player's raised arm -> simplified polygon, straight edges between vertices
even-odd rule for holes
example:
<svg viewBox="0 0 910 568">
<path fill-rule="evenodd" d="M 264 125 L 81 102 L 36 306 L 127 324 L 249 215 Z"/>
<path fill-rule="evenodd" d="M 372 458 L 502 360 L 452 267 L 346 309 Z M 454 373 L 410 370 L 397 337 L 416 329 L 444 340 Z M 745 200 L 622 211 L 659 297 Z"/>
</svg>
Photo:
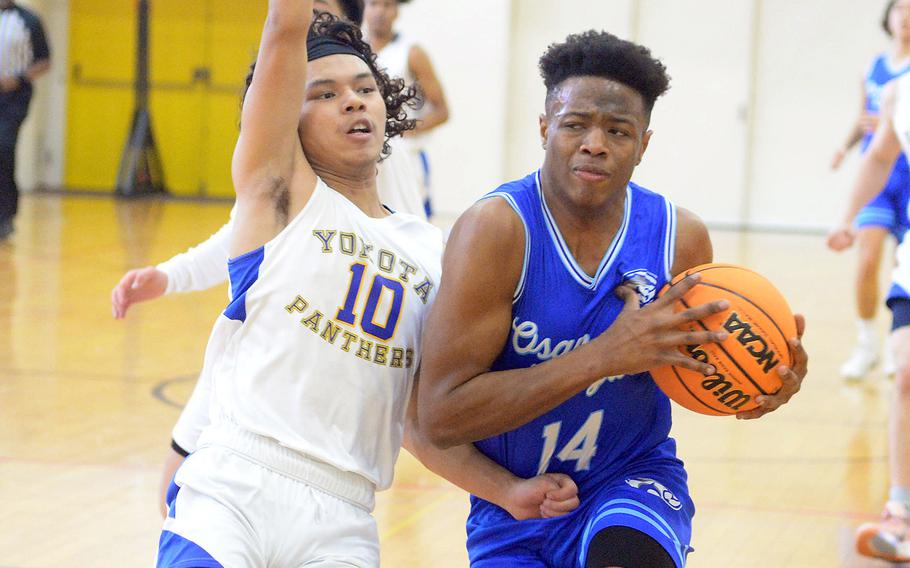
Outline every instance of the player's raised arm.
<svg viewBox="0 0 910 568">
<path fill-rule="evenodd" d="M 444 91 L 428 56 L 424 50 L 418 46 L 414 46 L 411 50 L 408 60 L 409 65 L 421 90 L 428 109 L 418 122 L 416 133 L 429 131 L 445 123 L 449 118 L 449 110 Z"/>
<path fill-rule="evenodd" d="M 298 135 L 298 120 L 305 96 L 307 63 L 307 35 L 311 24 L 313 0 L 270 0 L 268 14 L 252 79 L 245 96 L 241 118 L 241 132 L 235 149 L 232 166 L 233 180 L 238 199 L 237 225 L 231 255 L 242 253 L 261 245 L 279 232 L 288 221 L 286 200 L 305 196 L 290 196 L 289 189 L 292 184 L 306 193 L 315 185 L 315 175 L 305 160 Z"/>
<path fill-rule="evenodd" d="M 894 83 L 886 87 L 878 125 L 871 143 L 863 158 L 849 197 L 849 204 L 840 224 L 829 233 L 828 246 L 834 250 L 843 250 L 851 245 L 854 237 L 852 227 L 853 221 L 860 210 L 880 192 L 886 183 L 896 160 L 900 154 L 900 143 L 893 128 L 894 102 L 896 94 Z"/>
</svg>

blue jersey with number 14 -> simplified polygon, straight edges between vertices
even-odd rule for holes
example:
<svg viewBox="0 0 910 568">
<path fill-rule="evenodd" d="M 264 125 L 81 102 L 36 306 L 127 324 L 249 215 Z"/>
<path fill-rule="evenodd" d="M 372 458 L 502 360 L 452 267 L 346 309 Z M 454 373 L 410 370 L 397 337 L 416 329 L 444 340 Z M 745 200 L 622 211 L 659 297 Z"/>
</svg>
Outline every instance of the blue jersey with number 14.
<svg viewBox="0 0 910 568">
<path fill-rule="evenodd" d="M 547 206 L 540 187 L 538 173 L 502 186 L 485 198 L 504 198 L 522 219 L 526 230 L 525 268 L 515 294 L 512 313 L 512 326 L 505 347 L 493 365 L 493 371 L 529 367 L 565 354 L 600 336 L 614 321 L 625 304 L 613 292 L 622 283 L 631 282 L 638 291 L 642 305 L 652 301 L 671 276 L 676 223 L 675 208 L 666 198 L 631 183 L 627 186 L 623 221 L 595 274 L 587 274 L 574 259 Z M 476 446 L 485 454 L 520 477 L 529 477 L 546 472 L 567 473 L 578 483 L 580 495 L 589 495 L 599 486 L 628 472 L 632 468 L 656 461 L 681 465 L 675 458 L 675 443 L 668 437 L 671 423 L 669 399 L 658 389 L 648 373 L 604 378 L 559 406 L 518 429 L 477 442 Z"/>
</svg>

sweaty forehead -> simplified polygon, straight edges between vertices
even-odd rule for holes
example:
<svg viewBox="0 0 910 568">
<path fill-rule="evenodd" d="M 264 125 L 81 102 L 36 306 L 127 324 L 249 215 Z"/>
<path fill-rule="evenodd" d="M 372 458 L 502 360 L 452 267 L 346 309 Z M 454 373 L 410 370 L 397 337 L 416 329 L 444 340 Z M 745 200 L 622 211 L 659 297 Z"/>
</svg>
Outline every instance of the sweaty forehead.
<svg viewBox="0 0 910 568">
<path fill-rule="evenodd" d="M 548 112 L 552 115 L 561 115 L 570 112 L 577 112 L 632 115 L 646 117 L 646 111 L 643 98 L 638 92 L 626 85 L 610 79 L 599 77 L 574 77 L 564 81 L 554 91 L 549 99 Z"/>
</svg>

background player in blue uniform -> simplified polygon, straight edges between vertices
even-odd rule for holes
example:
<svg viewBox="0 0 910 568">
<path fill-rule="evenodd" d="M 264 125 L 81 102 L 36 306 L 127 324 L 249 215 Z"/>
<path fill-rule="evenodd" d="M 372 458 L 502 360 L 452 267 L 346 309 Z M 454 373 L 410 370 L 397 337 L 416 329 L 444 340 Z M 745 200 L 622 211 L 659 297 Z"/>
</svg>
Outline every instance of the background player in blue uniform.
<svg viewBox="0 0 910 568">
<path fill-rule="evenodd" d="M 906 156 L 901 154 L 879 194 L 860 211 L 855 220 L 855 225 L 858 232 L 859 262 L 856 278 L 856 295 L 858 336 L 856 346 L 841 368 L 842 377 L 849 379 L 859 379 L 866 375 L 879 360 L 879 347 L 875 325 L 875 317 L 878 305 L 879 289 L 878 273 L 885 240 L 890 233 L 900 244 L 910 224 L 908 217 L 908 203 L 910 199 L 910 169 Z M 837 169 L 848 151 L 859 142 L 861 151 L 865 153 L 875 131 L 881 109 L 882 92 L 886 84 L 910 70 L 910 0 L 890 0 L 886 5 L 881 25 L 891 39 L 891 46 L 887 51 L 875 57 L 863 81 L 863 107 L 843 146 L 836 151 L 831 168 Z M 883 370 L 890 375 L 895 371 L 890 350 L 885 350 Z M 833 233 L 843 229 L 839 226 Z"/>
<path fill-rule="evenodd" d="M 669 87 L 665 69 L 645 48 L 593 30 L 551 47 L 540 61 L 547 92 L 546 114 L 539 119 L 546 156 L 540 172 L 502 186 L 460 218 L 448 242 L 439 294 L 426 328 L 419 405 L 420 428 L 431 441 L 444 447 L 475 441 L 482 452 L 517 475 L 557 472 L 572 475 L 578 486 L 581 506 L 561 518 L 518 521 L 498 507 L 475 496 L 468 522 L 468 549 L 473 567 L 509 566 L 683 566 L 688 552 L 694 507 L 687 493 L 686 475 L 670 434 L 670 402 L 644 371 L 669 362 L 710 374 L 712 368 L 681 355 L 677 346 L 721 340 L 726 334 L 715 330 L 692 333 L 675 331 L 680 323 L 726 309 L 720 301 L 675 314 L 672 302 L 697 283 L 697 276 L 685 280 L 660 299 L 654 297 L 671 275 L 712 259 L 712 247 L 705 225 L 691 213 L 674 207 L 664 198 L 629 182 L 650 141 L 649 120 L 654 101 Z M 777 395 L 757 398 L 760 408 L 739 417 L 756 418 L 779 407 L 799 389 L 808 360 L 798 338 L 791 338 L 794 368 L 779 368 L 784 385 Z M 803 318 L 797 317 L 799 336 L 804 328 Z"/>
</svg>

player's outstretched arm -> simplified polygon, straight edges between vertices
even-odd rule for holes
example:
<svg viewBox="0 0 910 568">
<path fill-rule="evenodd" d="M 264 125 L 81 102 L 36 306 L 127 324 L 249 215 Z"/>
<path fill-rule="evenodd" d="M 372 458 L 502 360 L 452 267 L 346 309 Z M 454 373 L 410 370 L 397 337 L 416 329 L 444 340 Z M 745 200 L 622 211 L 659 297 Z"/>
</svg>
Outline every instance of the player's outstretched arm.
<svg viewBox="0 0 910 568">
<path fill-rule="evenodd" d="M 900 153 L 900 143 L 893 127 L 895 89 L 893 83 L 886 88 L 879 121 L 869 148 L 862 158 L 860 167 L 850 193 L 848 208 L 840 223 L 830 231 L 827 240 L 828 247 L 837 252 L 850 247 L 854 240 L 853 221 L 861 209 L 878 194 L 885 185 L 895 162 Z"/>
<path fill-rule="evenodd" d="M 316 177 L 303 155 L 298 133 L 299 118 L 305 95 L 307 63 L 307 39 L 312 17 L 313 0 L 270 0 L 253 78 L 245 97 L 241 117 L 241 130 L 232 160 L 232 175 L 237 197 L 237 210 L 234 233 L 232 237 L 231 255 L 235 256 L 257 248 L 278 234 L 289 221 L 288 211 L 298 209 L 309 197 L 316 183 Z M 290 192 L 291 186 L 301 193 L 295 195 Z"/>
<path fill-rule="evenodd" d="M 579 506 L 578 487 L 568 475 L 549 473 L 526 479 L 516 476 L 483 454 L 472 443 L 440 450 L 422 435 L 418 422 L 417 401 L 419 386 L 419 377 L 416 381 L 408 409 L 404 441 L 404 447 L 430 470 L 473 495 L 500 506 L 518 520 L 558 517 L 572 511 Z"/>
<path fill-rule="evenodd" d="M 529 368 L 490 372 L 491 366 L 502 349 L 512 327 L 512 302 L 524 259 L 524 231 L 521 220 L 503 199 L 490 199 L 477 204 L 458 220 L 447 244 L 439 293 L 426 325 L 422 371 L 423 375 L 418 404 L 421 431 L 435 446 L 450 447 L 490 437 L 519 427 L 548 411 L 604 377 L 635 373 L 666 364 L 679 365 L 709 374 L 710 367 L 681 354 L 678 346 L 722 340 L 725 335 L 713 331 L 681 332 L 677 328 L 686 321 L 700 319 L 725 309 L 719 301 L 676 313 L 672 302 L 696 284 L 698 276 L 690 278 L 653 303 L 639 310 L 637 295 L 628 294 L 625 310 L 609 329 L 591 342 L 563 356 Z"/>
<path fill-rule="evenodd" d="M 162 271 L 155 267 L 151 266 L 128 271 L 113 289 L 111 294 L 112 314 L 115 319 L 124 319 L 129 308 L 134 304 L 154 299 L 164 295 L 168 286 L 168 276 Z"/>
<path fill-rule="evenodd" d="M 205 241 L 157 265 L 157 268 L 167 275 L 168 282 L 165 294 L 182 293 L 205 290 L 227 281 L 229 277 L 227 266 L 227 261 L 230 256 L 229 250 L 231 233 L 233 229 L 233 215 L 231 220 Z"/>
<path fill-rule="evenodd" d="M 228 280 L 227 261 L 232 222 L 229 222 L 204 242 L 154 267 L 129 270 L 111 292 L 112 314 L 115 319 L 125 319 L 128 310 L 133 304 L 154 299 L 170 293 L 181 293 L 209 289 Z"/>
<path fill-rule="evenodd" d="M 420 87 L 422 95 L 427 106 L 427 110 L 418 122 L 415 132 L 422 133 L 430 131 L 446 122 L 449 118 L 449 109 L 443 88 L 436 74 L 428 54 L 420 46 L 415 46 L 410 50 L 408 63 L 417 83 Z"/>
<path fill-rule="evenodd" d="M 847 154 L 863 137 L 866 132 L 873 132 L 877 127 L 878 121 L 878 117 L 870 113 L 866 110 L 866 104 L 865 79 L 860 80 L 860 101 L 859 114 L 851 126 L 850 132 L 842 146 L 836 150 L 831 163 L 831 169 L 836 170 L 839 168 Z"/>
</svg>

